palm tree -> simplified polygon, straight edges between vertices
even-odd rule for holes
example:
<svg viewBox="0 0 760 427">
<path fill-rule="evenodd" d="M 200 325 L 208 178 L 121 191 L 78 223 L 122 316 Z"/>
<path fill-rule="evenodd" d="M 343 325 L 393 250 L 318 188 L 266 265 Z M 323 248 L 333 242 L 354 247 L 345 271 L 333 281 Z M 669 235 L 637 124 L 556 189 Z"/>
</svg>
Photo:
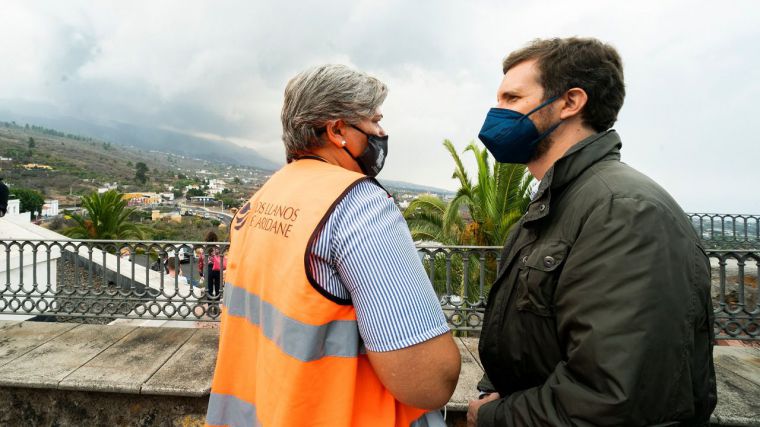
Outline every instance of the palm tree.
<svg viewBox="0 0 760 427">
<path fill-rule="evenodd" d="M 533 178 L 524 165 L 495 163 L 491 164 L 487 150 L 471 142 L 463 152 L 473 152 L 477 166 L 477 180 L 473 183 L 451 141 L 445 140 L 443 144 L 453 158 L 455 166 L 452 178 L 459 180 L 459 187 L 453 200 L 447 203 L 435 196 L 423 195 L 413 200 L 403 213 L 415 241 L 430 241 L 448 245 L 499 246 L 503 245 L 511 228 L 525 212 L 530 202 L 530 188 Z M 431 269 L 431 279 L 436 290 L 441 296 L 452 291 L 460 295 L 479 295 L 478 286 L 482 260 L 477 253 L 471 251 L 469 257 L 460 254 L 450 255 L 434 249 L 424 264 Z M 496 269 L 495 255 L 485 259 L 483 268 L 485 282 L 490 284 L 495 277 Z M 454 289 L 445 289 L 448 274 Z M 469 214 L 470 220 L 465 220 L 462 214 L 463 209 Z M 465 263 L 469 265 L 465 277 Z"/>
<path fill-rule="evenodd" d="M 63 233 L 71 238 L 116 240 L 125 239 L 142 239 L 144 235 L 142 228 L 138 225 L 129 221 L 129 216 L 135 209 L 127 209 L 127 201 L 122 198 L 122 194 L 113 189 L 101 194 L 95 193 L 82 197 L 82 206 L 86 211 L 86 215 L 73 214 L 69 215 L 78 224 L 63 231 Z"/>
<path fill-rule="evenodd" d="M 530 202 L 530 188 L 533 178 L 524 165 L 499 163 L 491 164 L 487 150 L 472 142 L 463 150 L 472 152 L 477 162 L 477 181 L 473 183 L 451 141 L 446 139 L 443 144 L 454 160 L 455 168 L 452 178 L 459 180 L 459 187 L 453 200 L 447 204 L 435 196 L 423 195 L 412 201 L 404 213 L 414 239 L 450 244 L 489 246 L 502 246 L 511 228 L 525 212 Z M 466 223 L 461 214 L 462 208 L 466 208 L 472 221 Z"/>
<path fill-rule="evenodd" d="M 428 194 L 419 196 L 410 202 L 409 206 L 404 210 L 404 216 L 410 229 L 412 237 L 415 241 L 428 241 L 437 242 L 447 245 L 456 245 L 460 244 L 464 226 L 464 222 L 460 214 L 453 217 L 448 224 L 444 225 L 444 220 L 447 216 L 447 210 L 449 205 L 440 198 L 436 196 Z"/>
</svg>

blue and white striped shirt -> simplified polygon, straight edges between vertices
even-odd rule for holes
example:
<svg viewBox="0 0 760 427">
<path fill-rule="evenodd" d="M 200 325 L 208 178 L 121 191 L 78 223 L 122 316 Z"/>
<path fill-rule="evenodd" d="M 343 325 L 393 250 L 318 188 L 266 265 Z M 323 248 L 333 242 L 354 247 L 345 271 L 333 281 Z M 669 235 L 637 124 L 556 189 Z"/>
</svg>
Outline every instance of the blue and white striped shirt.
<svg viewBox="0 0 760 427">
<path fill-rule="evenodd" d="M 426 341 L 449 331 L 442 309 L 421 263 L 405 221 L 393 201 L 382 188 L 368 181 L 356 184 L 336 206 L 312 245 L 309 259 L 312 276 L 325 291 L 338 298 L 351 301 L 356 310 L 358 327 L 366 348 L 375 352 L 398 350 Z"/>
</svg>

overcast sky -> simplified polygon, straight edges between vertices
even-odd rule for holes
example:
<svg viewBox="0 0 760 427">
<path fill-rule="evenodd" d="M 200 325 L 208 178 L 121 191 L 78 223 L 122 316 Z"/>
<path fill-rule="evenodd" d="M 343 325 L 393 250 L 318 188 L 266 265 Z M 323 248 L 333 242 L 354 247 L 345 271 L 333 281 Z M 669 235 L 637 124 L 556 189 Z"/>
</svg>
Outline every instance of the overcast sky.
<svg viewBox="0 0 760 427">
<path fill-rule="evenodd" d="M 390 92 L 384 107 L 384 126 L 390 136 L 390 154 L 381 177 L 454 189 L 453 163 L 441 143 L 450 138 L 460 150 L 477 135 L 487 110 L 493 105 L 504 56 L 533 38 L 576 35 L 597 37 L 616 46 L 624 59 L 627 97 L 616 127 L 623 140 L 623 160 L 657 180 L 689 211 L 760 214 L 760 141 L 754 107 L 760 96 L 760 2 L 574 1 L 313 1 L 121 1 L 105 2 L 2 0 L 0 10 L 0 101 L 41 104 L 49 111 L 83 120 L 124 122 L 170 129 L 245 145 L 278 162 L 284 161 L 279 118 L 283 90 L 289 78 L 307 67 L 324 63 L 343 63 L 375 75 L 388 84 Z"/>
</svg>

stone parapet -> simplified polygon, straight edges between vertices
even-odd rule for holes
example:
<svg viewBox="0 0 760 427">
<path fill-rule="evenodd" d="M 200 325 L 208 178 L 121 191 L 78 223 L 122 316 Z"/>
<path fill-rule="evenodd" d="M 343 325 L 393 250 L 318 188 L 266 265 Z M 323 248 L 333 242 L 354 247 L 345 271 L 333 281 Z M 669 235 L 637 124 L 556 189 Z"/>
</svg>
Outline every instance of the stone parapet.
<svg viewBox="0 0 760 427">
<path fill-rule="evenodd" d="M 62 323 L 0 321 L 0 401 L 4 402 L 4 410 L 0 412 L 0 425 L 53 425 L 62 426 L 99 425 L 182 426 L 203 425 L 218 345 L 218 329 L 159 328 Z M 712 420 L 715 425 L 760 426 L 760 348 L 719 346 L 714 349 L 719 401 Z M 462 356 L 462 366 L 458 386 L 447 407 L 447 423 L 453 426 L 464 426 L 468 401 L 477 397 L 476 385 L 484 372 L 478 356 L 477 339 L 456 337 L 456 341 Z"/>
</svg>

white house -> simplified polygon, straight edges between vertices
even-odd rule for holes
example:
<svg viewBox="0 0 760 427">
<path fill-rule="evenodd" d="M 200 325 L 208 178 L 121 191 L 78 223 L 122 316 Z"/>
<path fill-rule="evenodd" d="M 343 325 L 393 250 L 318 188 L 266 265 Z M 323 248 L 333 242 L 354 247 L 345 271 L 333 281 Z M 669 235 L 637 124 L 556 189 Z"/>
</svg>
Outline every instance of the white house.
<svg viewBox="0 0 760 427">
<path fill-rule="evenodd" d="M 23 215 L 20 211 L 20 200 L 16 199 L 12 199 L 8 201 L 7 210 L 5 217 L 15 222 L 28 222 L 31 220 L 31 216 L 29 212 L 23 213 Z"/>
<path fill-rule="evenodd" d="M 47 217 L 57 216 L 59 213 L 59 201 L 54 199 L 47 199 L 44 204 L 41 212 L 42 216 Z"/>
<path fill-rule="evenodd" d="M 106 192 L 110 190 L 114 190 L 118 188 L 118 183 L 116 182 L 112 182 L 114 183 L 107 183 L 102 187 L 98 188 L 98 193 L 101 194 Z"/>
<path fill-rule="evenodd" d="M 210 194 L 218 194 L 223 192 L 225 188 L 225 184 L 226 184 L 223 180 L 219 179 L 211 179 L 210 181 L 209 179 L 208 192 Z"/>
</svg>

